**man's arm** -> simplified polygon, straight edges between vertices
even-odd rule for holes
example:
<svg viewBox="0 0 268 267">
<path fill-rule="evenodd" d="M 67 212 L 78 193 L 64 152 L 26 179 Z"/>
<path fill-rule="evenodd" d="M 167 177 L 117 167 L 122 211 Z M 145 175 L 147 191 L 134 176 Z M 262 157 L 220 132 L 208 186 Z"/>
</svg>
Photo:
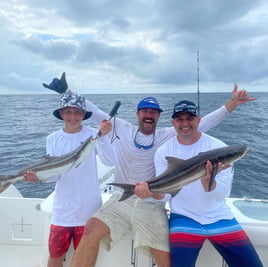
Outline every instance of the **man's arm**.
<svg viewBox="0 0 268 267">
<path fill-rule="evenodd" d="M 232 112 L 235 108 L 250 101 L 256 100 L 256 98 L 254 97 L 249 97 L 246 90 L 242 90 L 238 91 L 238 86 L 235 82 L 234 85 L 232 93 L 232 98 L 224 104 L 228 112 Z"/>
<path fill-rule="evenodd" d="M 137 182 L 135 188 L 134 192 L 136 193 L 134 194 L 140 198 L 144 199 L 150 197 L 154 198 L 155 199 L 160 200 L 164 198 L 165 196 L 165 194 L 155 194 L 149 191 L 148 183 L 144 182 Z"/>
<path fill-rule="evenodd" d="M 214 111 L 203 117 L 202 117 L 201 121 L 199 125 L 199 130 L 203 132 L 205 132 L 216 126 L 223 121 L 227 115 L 228 115 L 237 107 L 250 101 L 256 100 L 256 98 L 250 98 L 247 93 L 246 90 L 238 90 L 238 86 L 235 82 L 234 85 L 232 92 L 232 96 L 230 100 L 225 103 L 225 105 Z"/>
<path fill-rule="evenodd" d="M 99 131 L 101 134 L 97 140 L 96 147 L 97 153 L 102 163 L 108 166 L 114 166 L 117 162 L 117 160 L 115 152 L 110 141 L 105 135 L 107 135 L 112 129 L 112 125 L 110 121 L 108 120 L 103 120 L 100 125 L 99 127 Z"/>
</svg>

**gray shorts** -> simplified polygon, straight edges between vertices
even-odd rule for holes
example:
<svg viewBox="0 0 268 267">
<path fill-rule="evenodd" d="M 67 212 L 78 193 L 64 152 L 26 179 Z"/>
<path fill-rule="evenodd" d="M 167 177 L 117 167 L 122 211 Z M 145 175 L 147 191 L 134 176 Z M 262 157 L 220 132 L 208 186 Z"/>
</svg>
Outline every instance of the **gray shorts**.
<svg viewBox="0 0 268 267">
<path fill-rule="evenodd" d="M 92 216 L 99 219 L 108 225 L 110 229 L 110 236 L 102 240 L 102 242 L 108 250 L 123 238 L 127 233 L 132 232 L 134 243 L 134 247 L 140 251 L 150 256 L 152 256 L 150 248 L 169 252 L 169 231 L 167 211 L 163 202 L 151 202 L 136 198 L 132 198 L 119 202 L 120 194 L 115 194 Z"/>
</svg>

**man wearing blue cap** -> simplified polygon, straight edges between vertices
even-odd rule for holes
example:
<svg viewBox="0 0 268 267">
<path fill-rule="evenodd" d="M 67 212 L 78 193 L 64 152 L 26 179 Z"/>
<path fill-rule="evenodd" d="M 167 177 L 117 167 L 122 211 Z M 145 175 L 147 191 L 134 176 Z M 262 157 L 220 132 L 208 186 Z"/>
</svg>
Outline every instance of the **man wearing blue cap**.
<svg viewBox="0 0 268 267">
<path fill-rule="evenodd" d="M 115 244 L 120 241 L 125 234 L 131 231 L 133 233 L 134 247 L 144 253 L 155 258 L 158 267 L 170 267 L 169 242 L 168 238 L 169 234 L 168 223 L 165 206 L 165 200 L 158 200 L 159 195 L 150 194 L 150 197 L 144 199 L 134 196 L 124 201 L 118 202 L 123 192 L 118 188 L 114 188 L 113 194 L 109 200 L 87 222 L 84 233 L 74 256 L 71 267 L 91 267 L 95 266 L 100 242 L 105 245 L 108 249 Z M 113 146 L 117 155 L 118 163 L 115 167 L 115 183 L 129 183 L 136 184 L 136 194 L 141 197 L 146 193 L 143 182 L 154 177 L 155 177 L 154 156 L 156 151 L 159 146 L 172 137 L 176 135 L 175 129 L 171 127 L 156 129 L 157 123 L 162 110 L 157 100 L 153 97 L 147 97 L 138 102 L 136 115 L 138 120 L 138 127 L 122 119 L 118 118 L 113 122 L 113 130 L 108 135 L 113 142 Z M 238 106 L 254 99 L 248 97 L 245 90 L 238 91 L 236 83 L 232 93 L 232 99 L 219 109 L 201 119 L 199 130 L 204 132 L 215 126 L 219 123 L 233 110 Z M 97 125 L 109 116 L 90 102 L 86 100 L 86 108 L 92 112 L 91 120 Z M 45 87 L 61 93 L 68 88 L 64 74 L 60 80 L 55 78 L 50 85 L 46 85 Z M 115 133 L 119 138 L 113 139 Z"/>
</svg>

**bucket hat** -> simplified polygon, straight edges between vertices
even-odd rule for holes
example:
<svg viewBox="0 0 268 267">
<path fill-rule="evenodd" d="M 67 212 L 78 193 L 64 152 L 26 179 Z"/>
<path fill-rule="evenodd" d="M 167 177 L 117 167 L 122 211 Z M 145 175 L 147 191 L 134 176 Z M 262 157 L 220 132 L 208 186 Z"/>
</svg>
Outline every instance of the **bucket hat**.
<svg viewBox="0 0 268 267">
<path fill-rule="evenodd" d="M 92 114 L 92 112 L 87 110 L 86 107 L 85 102 L 85 98 L 82 96 L 76 93 L 68 92 L 64 92 L 61 97 L 60 108 L 57 109 L 53 111 L 53 115 L 57 118 L 61 120 L 63 120 L 60 114 L 60 110 L 61 110 L 68 107 L 72 107 L 76 108 L 85 112 L 85 115 L 83 119 L 84 120 L 88 119 Z"/>
</svg>

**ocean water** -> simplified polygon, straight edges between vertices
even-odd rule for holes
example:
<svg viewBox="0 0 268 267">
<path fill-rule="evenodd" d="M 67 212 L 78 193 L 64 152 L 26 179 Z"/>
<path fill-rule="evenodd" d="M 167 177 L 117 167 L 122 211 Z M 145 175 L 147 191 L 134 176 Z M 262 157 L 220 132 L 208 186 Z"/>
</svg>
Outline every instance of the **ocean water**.
<svg viewBox="0 0 268 267">
<path fill-rule="evenodd" d="M 46 136 L 53 131 L 58 130 L 64 124 L 52 115 L 52 111 L 59 107 L 59 95 L 55 94 L 46 95 L 1 95 L 0 100 L 0 119 L 1 123 L 0 140 L 1 144 L 0 153 L 0 174 L 14 174 L 22 168 L 42 158 L 45 153 L 45 146 Z M 235 173 L 231 195 L 234 197 L 267 198 L 268 192 L 268 108 L 268 93 L 255 93 L 250 95 L 257 97 L 256 101 L 251 102 L 239 107 L 220 124 L 216 127 L 210 130 L 208 133 L 222 140 L 229 145 L 236 144 L 245 144 L 249 146 L 250 150 L 249 154 L 239 161 L 235 163 Z M 109 112 L 117 100 L 121 101 L 121 105 L 118 112 L 118 116 L 136 124 L 137 122 L 135 114 L 136 110 L 136 105 L 139 100 L 147 95 L 134 94 L 122 95 L 118 94 L 104 95 L 99 95 L 86 95 L 87 98 L 107 112 Z M 184 99 L 191 100 L 197 103 L 197 95 L 191 93 L 187 94 L 155 94 L 164 110 L 159 121 L 158 127 L 170 126 L 172 108 L 175 102 Z M 200 96 L 200 114 L 203 116 L 223 105 L 230 97 L 230 93 L 202 93 Z M 24 197 L 39 197 L 44 198 L 54 190 L 54 183 L 43 184 L 39 183 L 27 183 L 22 181 L 15 184 Z M 90 125 L 90 121 L 83 122 Z"/>
</svg>

